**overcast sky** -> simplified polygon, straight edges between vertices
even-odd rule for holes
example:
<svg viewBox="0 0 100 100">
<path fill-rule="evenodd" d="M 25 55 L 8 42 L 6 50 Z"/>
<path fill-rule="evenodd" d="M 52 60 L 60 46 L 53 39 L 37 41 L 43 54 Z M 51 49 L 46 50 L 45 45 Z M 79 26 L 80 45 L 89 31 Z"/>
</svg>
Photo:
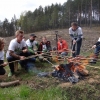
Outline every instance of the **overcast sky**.
<svg viewBox="0 0 100 100">
<path fill-rule="evenodd" d="M 22 12 L 30 10 L 33 11 L 41 5 L 43 7 L 50 5 L 53 3 L 53 4 L 57 3 L 61 3 L 62 4 L 68 0 L 0 0 L 0 20 L 3 21 L 4 21 L 5 17 L 6 18 L 10 21 L 11 19 L 14 15 L 15 14 L 17 18 L 17 20 Z"/>
</svg>

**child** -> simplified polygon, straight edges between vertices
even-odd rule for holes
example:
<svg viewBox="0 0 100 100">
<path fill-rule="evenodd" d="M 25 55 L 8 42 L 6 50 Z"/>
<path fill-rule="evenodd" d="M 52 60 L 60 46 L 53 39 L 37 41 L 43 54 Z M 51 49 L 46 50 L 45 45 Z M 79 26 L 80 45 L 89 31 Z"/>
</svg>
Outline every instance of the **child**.
<svg viewBox="0 0 100 100">
<path fill-rule="evenodd" d="M 4 68 L 7 64 L 8 63 L 4 62 L 4 48 L 5 40 L 4 39 L 0 37 L 0 75 L 4 75 L 5 73 L 6 72 Z"/>
</svg>

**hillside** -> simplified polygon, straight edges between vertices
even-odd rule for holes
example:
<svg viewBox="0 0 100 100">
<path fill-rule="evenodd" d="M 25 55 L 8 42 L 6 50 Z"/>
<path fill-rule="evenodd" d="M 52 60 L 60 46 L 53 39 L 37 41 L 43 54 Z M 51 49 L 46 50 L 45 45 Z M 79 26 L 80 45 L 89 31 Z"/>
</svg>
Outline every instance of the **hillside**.
<svg viewBox="0 0 100 100">
<path fill-rule="evenodd" d="M 85 51 L 89 49 L 90 47 L 91 49 L 91 47 L 97 40 L 100 35 L 100 31 L 98 26 L 98 28 L 95 27 L 91 29 L 89 28 L 83 27 L 83 33 L 84 39 L 83 37 L 82 51 Z M 53 46 L 56 46 L 55 36 L 56 38 L 55 34 L 55 30 L 49 30 L 45 31 L 42 31 L 33 33 L 37 35 L 37 41 L 41 42 L 39 41 L 41 41 L 41 37 L 44 36 L 46 36 L 48 40 L 52 41 L 51 42 L 52 47 Z M 68 33 L 68 29 L 55 29 L 57 30 L 59 35 L 60 35 L 68 42 L 69 46 L 70 49 L 70 41 L 71 41 Z M 6 39 L 6 50 L 9 44 L 10 40 L 14 38 L 14 36 L 10 36 L 12 37 L 8 37 L 4 38 Z M 29 34 L 25 34 L 26 41 L 29 37 L 29 35 L 32 33 L 27 33 Z"/>
<path fill-rule="evenodd" d="M 15 76 L 14 76 L 11 78 L 7 78 L 2 81 L 9 81 L 19 79 L 20 81 L 20 85 L 7 88 L 0 88 L 0 100 L 100 100 L 100 70 L 95 68 L 87 67 L 87 68 L 89 71 L 89 76 L 88 76 L 81 80 L 76 84 L 74 84 L 74 85 L 69 82 L 65 82 L 56 78 L 49 76 L 51 77 L 39 77 L 35 74 L 29 74 L 19 67 L 19 69 Z M 93 54 L 93 50 L 89 51 L 88 51 L 91 47 L 97 40 L 100 35 L 100 28 L 98 27 L 91 28 L 93 29 L 83 27 L 83 31 L 84 35 L 83 43 L 81 51 L 81 55 L 85 56 L 89 56 L 92 52 Z M 36 32 L 34 33 L 38 36 L 37 40 L 40 41 L 42 36 L 46 36 L 51 42 L 52 46 L 55 46 L 55 30 L 50 30 L 46 31 Z M 50 72 L 54 70 L 49 63 L 45 62 L 40 62 L 38 61 L 35 63 L 38 70 L 41 71 L 46 72 Z M 58 29 L 58 34 L 62 35 L 62 37 L 68 41 L 70 47 L 70 38 L 68 34 L 68 29 Z M 6 49 L 11 39 L 15 37 L 13 36 L 11 37 L 9 37 L 5 38 L 7 42 L 6 43 Z M 100 66 L 100 62 L 98 60 L 97 64 L 91 66 Z M 54 64 L 57 64 L 64 63 L 66 62 L 54 62 Z M 28 39 L 29 35 L 30 34 L 25 34 L 26 39 Z M 8 66 L 7 68 L 6 66 L 7 74 L 9 71 Z"/>
</svg>

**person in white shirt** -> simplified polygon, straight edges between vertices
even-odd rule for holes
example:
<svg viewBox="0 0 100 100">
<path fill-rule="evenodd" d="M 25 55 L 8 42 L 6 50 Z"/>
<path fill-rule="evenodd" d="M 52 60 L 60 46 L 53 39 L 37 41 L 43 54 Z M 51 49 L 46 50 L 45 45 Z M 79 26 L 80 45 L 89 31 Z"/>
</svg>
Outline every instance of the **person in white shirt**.
<svg viewBox="0 0 100 100">
<path fill-rule="evenodd" d="M 9 62 L 17 60 L 21 60 L 20 61 L 21 66 L 25 68 L 26 70 L 27 68 L 27 66 L 26 66 L 28 62 L 29 61 L 24 59 L 29 56 L 25 41 L 23 40 L 24 32 L 20 30 L 16 31 L 15 34 L 16 38 L 12 39 L 10 42 L 7 53 L 6 52 L 6 57 L 8 61 Z M 15 71 L 14 70 L 14 63 L 9 63 L 10 71 L 11 71 L 8 75 L 8 76 L 12 76 L 13 75 Z"/>
<path fill-rule="evenodd" d="M 31 54 L 35 54 L 36 50 L 37 52 L 38 46 L 38 42 L 35 40 L 37 36 L 35 34 L 31 34 L 29 39 L 27 41 L 26 39 L 26 44 L 28 48 L 29 53 Z"/>
<path fill-rule="evenodd" d="M 75 51 L 75 53 L 73 53 L 73 57 L 78 56 L 80 54 L 80 50 L 82 43 L 83 33 L 81 27 L 80 28 L 76 22 L 72 22 L 71 25 L 71 27 L 69 29 L 69 34 L 72 40 L 72 46 L 71 44 L 72 51 Z"/>
<path fill-rule="evenodd" d="M 26 43 L 30 57 L 32 55 L 36 55 L 37 53 L 38 46 L 38 42 L 35 40 L 37 36 L 35 34 L 31 34 L 29 39 L 25 41 L 27 42 Z M 36 61 L 36 57 L 34 57 L 30 59 L 33 63 L 34 62 Z"/>
</svg>

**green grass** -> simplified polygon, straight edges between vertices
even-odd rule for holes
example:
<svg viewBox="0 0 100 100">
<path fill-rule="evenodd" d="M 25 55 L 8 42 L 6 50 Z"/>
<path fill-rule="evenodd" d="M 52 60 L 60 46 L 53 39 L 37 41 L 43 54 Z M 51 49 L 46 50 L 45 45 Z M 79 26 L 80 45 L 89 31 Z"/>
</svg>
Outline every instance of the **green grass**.
<svg viewBox="0 0 100 100">
<path fill-rule="evenodd" d="M 19 79 L 21 84 L 17 86 L 14 86 L 6 88 L 0 88 L 0 100 L 100 100 L 100 70 L 95 69 L 93 68 L 87 67 L 88 70 L 90 75 L 83 80 L 81 80 L 76 84 L 72 85 L 73 84 L 69 83 L 70 85 L 66 85 L 63 87 L 58 85 L 68 84 L 66 83 L 50 76 L 51 77 L 39 77 L 35 74 L 30 74 L 25 71 L 24 70 L 20 68 L 20 69 L 16 74 L 16 79 Z M 36 65 L 38 70 L 44 72 L 50 72 L 54 70 L 48 62 L 41 62 L 37 61 Z M 7 78 L 6 82 L 7 81 L 10 81 L 14 79 L 10 78 Z M 100 62 L 97 62 L 97 64 L 92 66 L 99 66 L 100 64 Z M 9 70 L 9 68 L 7 67 L 5 67 L 8 72 Z"/>
</svg>

